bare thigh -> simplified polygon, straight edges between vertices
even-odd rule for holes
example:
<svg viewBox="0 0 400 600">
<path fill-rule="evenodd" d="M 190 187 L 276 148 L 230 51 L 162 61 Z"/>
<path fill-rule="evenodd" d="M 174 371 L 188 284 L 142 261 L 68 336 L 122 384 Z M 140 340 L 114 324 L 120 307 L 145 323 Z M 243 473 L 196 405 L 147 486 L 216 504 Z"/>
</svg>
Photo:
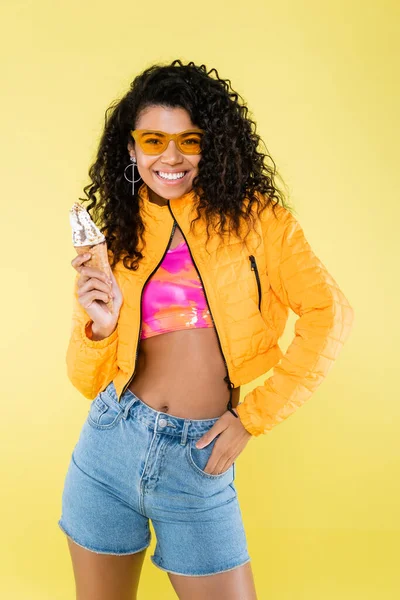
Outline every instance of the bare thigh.
<svg viewBox="0 0 400 600">
<path fill-rule="evenodd" d="M 67 536 L 68 545 L 73 565 L 76 589 L 76 600 L 135 600 L 146 549 L 134 554 L 124 555 L 118 555 L 102 554 L 90 551 L 75 543 Z"/>
<path fill-rule="evenodd" d="M 245 564 L 232 570 L 207 576 L 184 576 L 167 572 L 174 589 L 178 596 L 179 600 L 213 600 L 257 600 L 255 587 L 252 570 L 250 561 Z"/>
</svg>

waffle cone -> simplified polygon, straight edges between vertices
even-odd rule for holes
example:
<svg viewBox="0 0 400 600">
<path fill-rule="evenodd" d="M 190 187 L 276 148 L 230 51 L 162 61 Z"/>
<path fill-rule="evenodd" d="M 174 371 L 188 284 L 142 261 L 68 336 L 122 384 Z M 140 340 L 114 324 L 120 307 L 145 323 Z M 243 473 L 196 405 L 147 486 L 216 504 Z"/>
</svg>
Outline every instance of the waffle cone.
<svg viewBox="0 0 400 600">
<path fill-rule="evenodd" d="M 111 278 L 111 269 L 108 258 L 107 245 L 105 241 L 98 244 L 90 246 L 91 245 L 81 246 L 74 246 L 78 254 L 83 254 L 87 252 L 90 252 L 92 256 L 89 260 L 85 261 L 85 265 L 99 269 L 106 274 L 108 278 Z M 113 299 L 105 304 L 111 313 L 113 310 Z"/>
</svg>

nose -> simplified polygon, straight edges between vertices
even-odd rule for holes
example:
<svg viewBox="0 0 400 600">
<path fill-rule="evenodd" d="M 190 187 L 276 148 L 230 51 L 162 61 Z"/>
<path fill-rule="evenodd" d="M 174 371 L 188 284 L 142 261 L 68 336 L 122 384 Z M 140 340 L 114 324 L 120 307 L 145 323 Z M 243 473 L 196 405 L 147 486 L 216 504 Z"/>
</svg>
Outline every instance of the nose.
<svg viewBox="0 0 400 600">
<path fill-rule="evenodd" d="M 174 140 L 170 140 L 166 150 L 163 153 L 161 162 L 165 162 L 169 164 L 173 164 L 177 163 L 182 162 L 183 159 L 182 154 L 179 150 Z"/>
</svg>

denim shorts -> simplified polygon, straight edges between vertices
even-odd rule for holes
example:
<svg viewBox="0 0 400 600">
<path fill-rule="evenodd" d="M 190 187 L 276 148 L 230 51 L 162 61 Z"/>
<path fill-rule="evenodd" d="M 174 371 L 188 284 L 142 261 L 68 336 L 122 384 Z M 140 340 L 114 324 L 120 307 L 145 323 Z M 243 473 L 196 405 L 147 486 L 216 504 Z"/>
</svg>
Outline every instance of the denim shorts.
<svg viewBox="0 0 400 600">
<path fill-rule="evenodd" d="M 150 545 L 151 537 L 149 522 L 150 518 L 158 541 L 150 560 L 163 571 L 189 576 L 204 576 L 231 570 L 250 561 L 245 533 L 235 485 L 235 462 L 222 474 L 213 475 L 204 471 L 217 437 L 206 447 L 197 450 L 195 443 L 218 419 L 193 420 L 178 417 L 154 410 L 127 388 L 119 403 L 113 381 L 91 403 L 77 442 L 73 450 L 66 474 L 62 496 L 62 511 L 58 524 L 62 531 L 78 544 L 97 553 L 121 555 L 139 552 Z"/>
</svg>

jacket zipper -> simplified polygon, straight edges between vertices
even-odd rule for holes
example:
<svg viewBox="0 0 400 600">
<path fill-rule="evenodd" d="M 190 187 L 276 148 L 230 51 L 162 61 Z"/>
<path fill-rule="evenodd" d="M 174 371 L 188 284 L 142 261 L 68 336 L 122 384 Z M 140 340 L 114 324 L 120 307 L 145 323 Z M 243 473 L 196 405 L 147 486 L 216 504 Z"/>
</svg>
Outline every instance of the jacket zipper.
<svg viewBox="0 0 400 600">
<path fill-rule="evenodd" d="M 255 257 L 251 254 L 249 257 L 251 264 L 251 268 L 254 272 L 255 273 L 258 291 L 258 308 L 260 312 L 261 310 L 261 286 L 260 279 Z"/>
<path fill-rule="evenodd" d="M 238 415 L 232 411 L 232 390 L 234 386 L 230 380 L 228 367 L 225 358 L 222 348 L 216 325 L 214 320 L 208 300 L 206 292 L 199 270 L 194 260 L 193 256 L 186 238 L 182 230 L 179 228 L 188 248 L 191 258 L 196 270 L 202 285 L 203 289 L 209 309 L 211 319 L 213 323 L 221 353 L 225 365 L 226 371 L 226 376 L 224 380 L 227 384 L 230 394 L 228 405 L 228 411 L 229 409 L 236 418 Z M 177 224 L 172 210 L 168 199 L 168 207 L 172 217 L 173 217 L 175 226 Z"/>
<path fill-rule="evenodd" d="M 135 361 L 135 368 L 133 374 L 124 387 L 121 393 L 119 401 L 126 390 L 129 386 L 136 372 L 137 361 L 139 349 L 140 339 L 142 327 L 142 296 L 144 288 L 149 280 L 158 268 L 163 260 L 167 252 L 173 237 L 177 224 L 175 220 L 174 221 L 169 241 L 166 247 L 162 257 L 156 266 L 147 278 L 142 287 L 140 297 L 140 324 L 137 343 Z"/>
</svg>

